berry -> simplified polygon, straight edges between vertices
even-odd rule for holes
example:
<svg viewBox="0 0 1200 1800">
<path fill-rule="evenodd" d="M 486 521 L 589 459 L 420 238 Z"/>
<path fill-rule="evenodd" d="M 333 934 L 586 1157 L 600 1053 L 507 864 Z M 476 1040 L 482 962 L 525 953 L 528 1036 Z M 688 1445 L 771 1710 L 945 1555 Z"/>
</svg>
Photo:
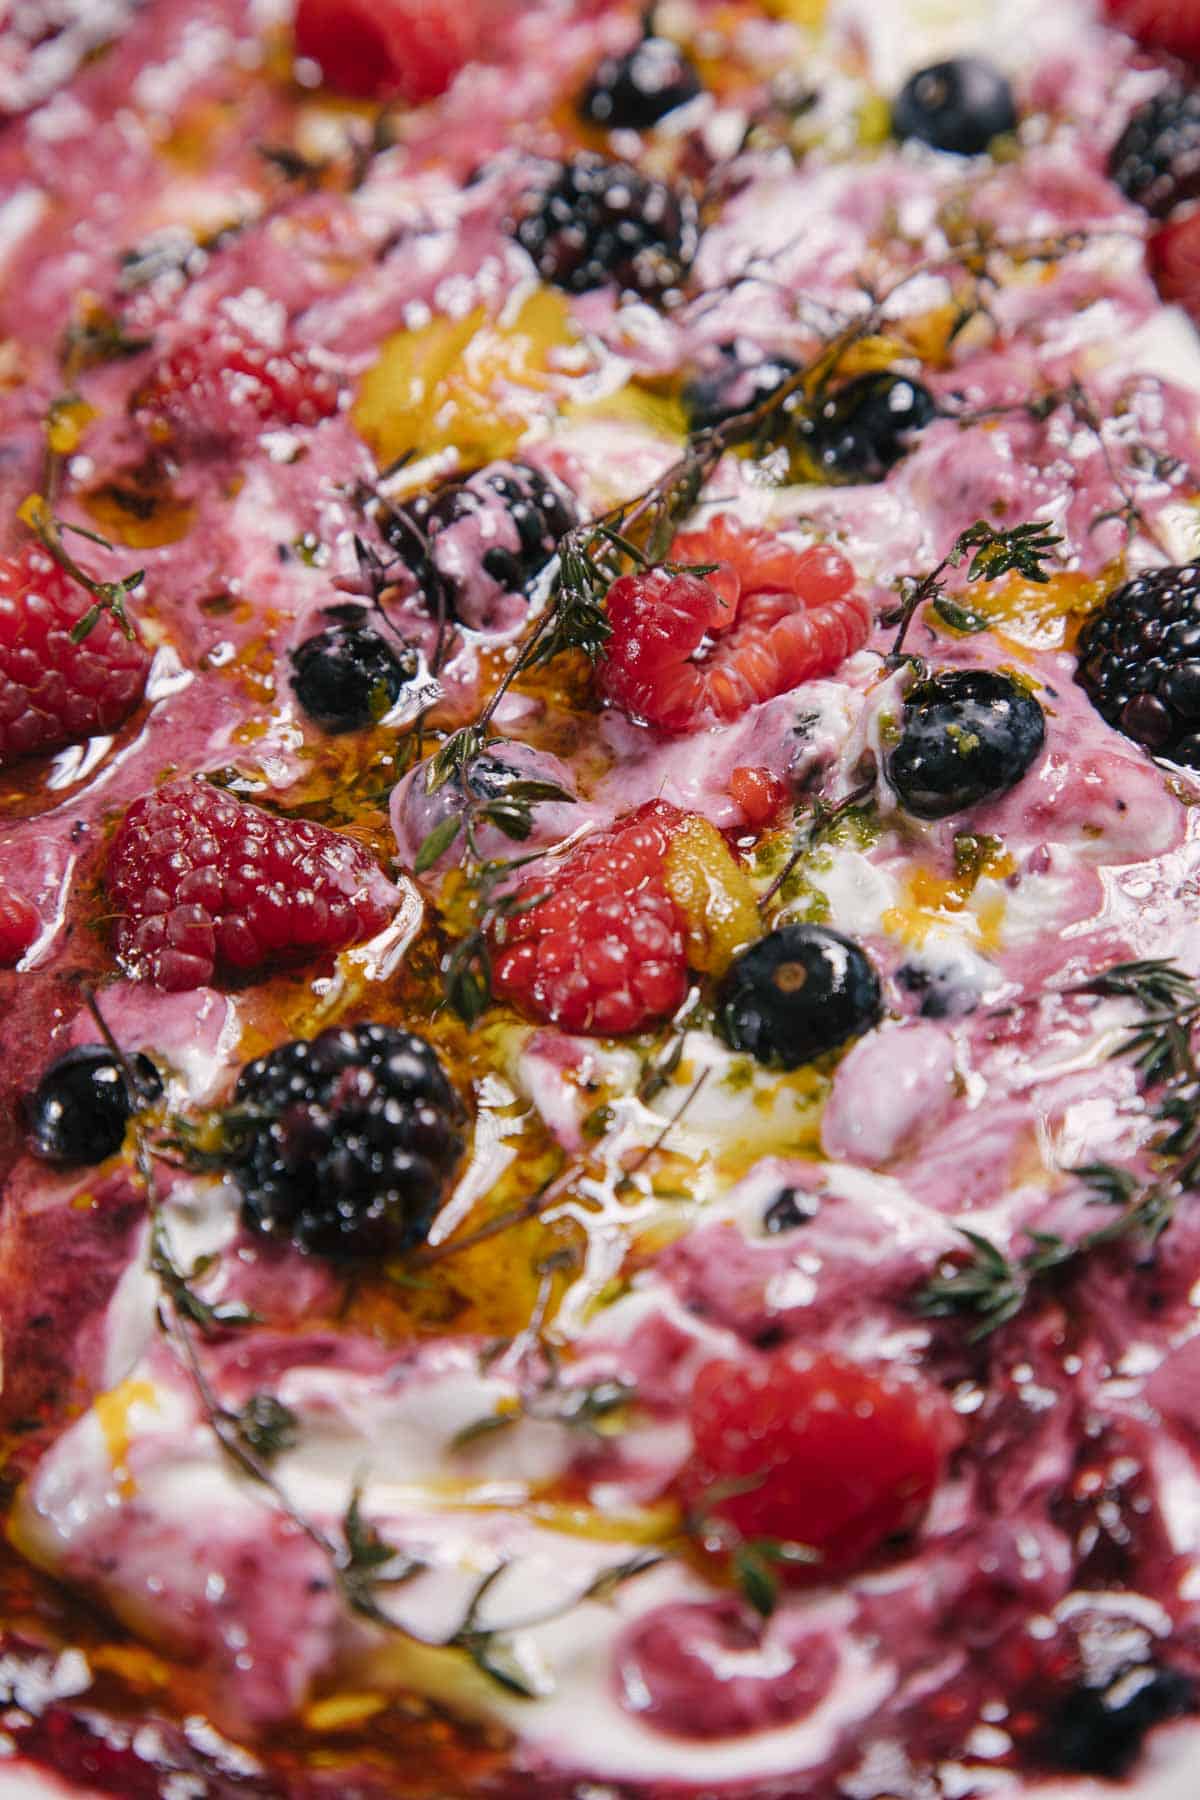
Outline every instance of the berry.
<svg viewBox="0 0 1200 1800">
<path fill-rule="evenodd" d="M 855 942 L 817 925 L 791 924 L 772 931 L 734 961 L 716 996 L 718 1028 L 733 1048 L 750 1053 L 759 1062 L 793 1069 L 839 1047 L 877 1024 L 881 1010 L 879 979 L 871 962 Z"/>
<path fill-rule="evenodd" d="M 448 615 L 473 630 L 507 630 L 523 622 L 528 610 L 526 596 L 529 585 L 552 558 L 562 537 L 578 522 L 578 510 L 571 492 L 554 478 L 526 464 L 501 461 L 412 502 L 407 511 L 428 537 L 430 555 Z M 401 534 L 391 540 L 402 556 L 410 548 L 407 539 Z M 403 514 L 398 516 L 400 534 L 404 532 Z"/>
<path fill-rule="evenodd" d="M 72 1048 L 50 1065 L 27 1104 L 27 1119 L 32 1150 L 43 1160 L 69 1166 L 97 1164 L 119 1151 L 136 1104 L 160 1095 L 163 1086 L 154 1065 L 142 1054 L 131 1060 L 141 1091 L 132 1096 L 126 1071 L 111 1050 L 101 1044 Z"/>
<path fill-rule="evenodd" d="M 340 389 L 337 378 L 297 347 L 272 348 L 241 333 L 222 321 L 212 331 L 184 339 L 158 361 L 131 400 L 136 419 L 152 436 L 199 451 L 249 446 L 263 429 L 312 425 L 338 412 Z"/>
<path fill-rule="evenodd" d="M 1009 676 L 987 670 L 944 670 L 918 682 L 907 695 L 900 739 L 887 761 L 887 776 L 907 811 L 922 820 L 941 819 L 1008 792 L 1025 776 L 1044 747 L 1045 717 L 1037 700 Z"/>
<path fill-rule="evenodd" d="M 30 902 L 0 882 L 0 968 L 15 966 L 30 948 L 42 928 L 40 915 Z"/>
<path fill-rule="evenodd" d="M 1139 107 L 1130 119 L 1109 156 L 1109 175 L 1122 192 L 1156 218 L 1165 218 L 1179 203 L 1200 197 L 1200 90 L 1170 86 Z"/>
<path fill-rule="evenodd" d="M 825 481 L 845 483 L 880 482 L 909 449 L 912 437 L 937 417 L 937 405 L 929 391 L 918 381 L 887 371 L 859 375 L 823 401 L 814 414 L 794 416 L 794 427 L 799 444 Z"/>
<path fill-rule="evenodd" d="M 1153 753 L 1190 766 L 1200 766 L 1200 565 L 1151 569 L 1119 588 L 1087 624 L 1079 638 L 1077 678 L 1105 720 Z"/>
<path fill-rule="evenodd" d="M 243 1216 L 250 1227 L 330 1258 L 388 1257 L 423 1241 L 463 1148 L 459 1127 L 464 1112 L 432 1048 L 421 1038 L 394 1027 L 369 1023 L 324 1031 L 311 1041 L 292 1041 L 245 1066 L 236 1084 L 228 1127 L 234 1145 L 230 1166 L 243 1194 Z"/>
<path fill-rule="evenodd" d="M 697 239 L 695 204 L 687 192 L 640 174 L 633 166 L 582 153 L 557 168 L 545 186 L 527 196 L 514 230 L 516 241 L 527 251 L 543 279 L 576 295 L 612 283 L 653 300 L 679 285 L 692 263 Z"/>
<path fill-rule="evenodd" d="M 133 975 L 174 991 L 210 983 L 216 971 L 247 973 L 273 962 L 335 952 L 379 930 L 391 915 L 395 892 L 365 849 L 322 825 L 280 818 L 243 803 L 197 778 L 170 785 L 134 803 L 121 822 L 110 847 L 105 880 L 117 917 L 117 951 Z"/>
<path fill-rule="evenodd" d="M 691 1396 L 690 1419 L 695 1451 L 686 1479 L 690 1501 L 702 1511 L 705 1493 L 718 1494 L 709 1511 L 714 1522 L 731 1525 L 744 1540 L 767 1539 L 810 1548 L 821 1558 L 814 1572 L 819 1579 L 860 1566 L 888 1540 L 916 1528 L 942 1475 L 948 1434 L 944 1404 L 937 1392 L 895 1373 L 872 1370 L 837 1355 L 787 1347 L 743 1361 L 714 1360 L 700 1368 Z M 804 1565 L 780 1564 L 777 1569 L 804 1580 Z M 739 1483 L 749 1484 L 743 1492 L 729 1493 Z"/>
<path fill-rule="evenodd" d="M 515 892 L 515 910 L 499 923 L 493 934 L 492 972 L 494 993 L 536 1018 L 570 1031 L 614 1035 L 633 1032 L 674 1012 L 688 992 L 683 922 L 663 883 L 663 862 L 672 833 L 685 816 L 665 802 L 652 802 L 587 841 L 557 865 L 526 877 Z"/>
<path fill-rule="evenodd" d="M 607 57 L 600 63 L 580 99 L 579 112 L 583 119 L 609 130 L 630 129 L 641 131 L 654 127 L 664 116 L 695 98 L 702 89 L 696 70 L 675 44 L 657 36 L 647 36 L 625 55 Z"/>
<path fill-rule="evenodd" d="M 1149 264 L 1163 299 L 1183 306 L 1194 322 L 1200 324 L 1200 211 L 1193 210 L 1166 223 L 1151 236 L 1147 247 Z"/>
<path fill-rule="evenodd" d="M 766 357 L 752 345 L 737 342 L 718 346 L 716 366 L 701 370 L 684 386 L 682 398 L 693 431 L 713 428 L 738 414 L 751 409 L 798 371 L 798 365 L 786 358 L 776 356 Z"/>
<path fill-rule="evenodd" d="M 1102 1687 L 1080 1685 L 1057 1704 L 1047 1720 L 1038 1746 L 1047 1763 L 1056 1769 L 1114 1779 L 1128 1773 L 1140 1754 L 1149 1731 L 1166 1721 L 1197 1711 L 1196 1683 L 1180 1671 L 1160 1668 L 1149 1662 L 1122 1669 Z"/>
<path fill-rule="evenodd" d="M 790 797 L 787 785 L 769 769 L 755 766 L 738 766 L 732 771 L 729 782 L 730 795 L 742 811 L 749 826 L 760 828 L 770 823 L 786 806 Z"/>
<path fill-rule="evenodd" d="M 129 716 L 143 695 L 151 658 L 139 637 L 129 637 L 109 612 L 103 611 L 78 644 L 70 635 L 95 604 L 91 595 L 67 576 L 38 545 L 30 544 L 15 557 L 0 557 L 0 767 L 32 755 L 47 753 L 98 734 L 112 732 Z"/>
<path fill-rule="evenodd" d="M 1193 0 L 1106 0 L 1105 9 L 1110 22 L 1145 46 L 1192 60 L 1200 60 L 1200 17 Z"/>
<path fill-rule="evenodd" d="M 930 66 L 911 75 L 893 105 L 893 129 L 897 138 L 919 140 L 939 150 L 967 155 L 984 153 L 995 137 L 1016 130 L 1017 114 L 1009 82 L 993 65 L 979 58 L 963 57 Z"/>
<path fill-rule="evenodd" d="M 630 715 L 671 732 L 685 732 L 702 723 L 729 723 L 753 706 L 834 670 L 865 643 L 872 621 L 866 601 L 853 591 L 854 571 L 842 554 L 825 545 L 799 552 L 767 531 L 743 527 L 722 514 L 700 531 L 681 535 L 671 549 L 672 564 L 719 565 L 705 579 L 657 567 L 618 579 L 608 593 L 607 607 L 611 631 L 599 677 L 603 697 Z"/>
<path fill-rule="evenodd" d="M 376 723 L 389 711 L 402 689 L 417 674 L 416 654 L 366 623 L 367 609 L 354 604 L 329 608 L 324 615 L 333 623 L 304 641 L 292 655 L 294 691 L 303 710 L 328 733 L 342 733 Z"/>
<path fill-rule="evenodd" d="M 478 0 L 339 0 L 298 0 L 294 25 L 296 52 L 317 63 L 327 84 L 339 92 L 365 99 L 400 99 L 416 105 L 441 95 L 479 48 L 482 20 Z"/>
</svg>

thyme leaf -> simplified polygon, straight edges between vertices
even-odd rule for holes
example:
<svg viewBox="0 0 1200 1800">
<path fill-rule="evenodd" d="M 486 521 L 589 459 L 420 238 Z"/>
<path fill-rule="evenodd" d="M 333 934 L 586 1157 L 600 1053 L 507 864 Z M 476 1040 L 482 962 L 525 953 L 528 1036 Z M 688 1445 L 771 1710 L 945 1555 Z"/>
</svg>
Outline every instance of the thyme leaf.
<svg viewBox="0 0 1200 1800">
<path fill-rule="evenodd" d="M 907 632 L 920 608 L 931 601 L 944 619 L 959 629 L 981 630 L 987 622 L 959 624 L 953 613 L 948 619 L 945 608 L 956 604 L 947 600 L 944 579 L 951 568 L 958 568 L 970 558 L 966 573 L 967 582 L 991 583 L 1014 571 L 1024 579 L 1043 584 L 1052 578 L 1044 565 L 1063 540 L 1047 521 L 1035 521 L 1003 529 L 980 519 L 960 533 L 942 561 L 924 577 L 903 576 L 900 589 L 901 605 L 894 619 L 899 628 L 891 653 L 893 659 L 900 659 Z M 978 620 L 981 616 L 956 609 L 964 619 Z"/>
</svg>

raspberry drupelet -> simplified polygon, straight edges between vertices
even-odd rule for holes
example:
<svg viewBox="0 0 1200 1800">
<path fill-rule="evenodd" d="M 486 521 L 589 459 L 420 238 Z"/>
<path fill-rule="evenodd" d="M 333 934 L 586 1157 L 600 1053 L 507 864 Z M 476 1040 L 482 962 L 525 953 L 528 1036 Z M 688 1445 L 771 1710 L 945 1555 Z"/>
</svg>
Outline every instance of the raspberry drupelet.
<svg viewBox="0 0 1200 1800">
<path fill-rule="evenodd" d="M 493 932 L 493 991 L 530 1016 L 574 1032 L 616 1035 L 633 1032 L 674 1012 L 688 992 L 684 925 L 663 881 L 663 863 L 671 835 L 686 816 L 668 803 L 655 800 L 583 844 L 561 862 L 527 876 L 516 890 L 516 911 L 500 922 Z"/>
<path fill-rule="evenodd" d="M 213 329 L 183 339 L 157 361 L 133 397 L 134 416 L 150 436 L 193 451 L 248 447 L 265 428 L 312 426 L 338 412 L 341 387 L 335 375 L 298 347 L 269 347 L 220 320 Z"/>
<path fill-rule="evenodd" d="M 241 802 L 197 778 L 173 784 L 134 803 L 125 816 L 110 846 L 105 881 L 117 917 L 116 948 L 131 973 L 172 991 L 208 984 L 216 973 L 250 973 L 273 963 L 331 954 L 380 930 L 393 910 L 396 891 L 366 851 L 350 839 L 312 822 L 282 819 Z"/>
<path fill-rule="evenodd" d="M 680 535 L 671 549 L 671 565 L 716 566 L 705 578 L 657 566 L 619 579 L 608 592 L 607 608 L 612 631 L 599 675 L 603 697 L 630 716 L 673 733 L 735 720 L 755 705 L 787 692 L 804 682 L 831 674 L 867 641 L 872 621 L 869 604 L 854 588 L 854 571 L 844 555 L 827 545 L 798 551 L 771 533 L 718 514 L 704 529 Z"/>
</svg>

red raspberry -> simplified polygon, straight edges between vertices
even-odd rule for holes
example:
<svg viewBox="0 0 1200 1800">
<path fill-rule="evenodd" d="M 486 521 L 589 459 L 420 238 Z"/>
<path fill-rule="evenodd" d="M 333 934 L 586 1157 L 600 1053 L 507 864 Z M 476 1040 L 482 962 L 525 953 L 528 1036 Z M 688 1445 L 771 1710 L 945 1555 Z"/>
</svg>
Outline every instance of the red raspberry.
<svg viewBox="0 0 1200 1800">
<path fill-rule="evenodd" d="M 38 935 L 41 925 L 39 914 L 29 901 L 0 883 L 0 967 L 13 967 L 22 957 Z"/>
<path fill-rule="evenodd" d="M 1181 304 L 1196 323 L 1200 325 L 1200 211 L 1186 213 L 1156 230 L 1148 243 L 1149 262 L 1164 300 Z"/>
<path fill-rule="evenodd" d="M 742 765 L 733 769 L 729 783 L 729 792 L 751 826 L 757 828 L 767 825 L 783 810 L 789 800 L 789 791 L 785 783 L 766 767 Z"/>
<path fill-rule="evenodd" d="M 318 63 L 329 86 L 360 98 L 399 98 L 415 105 L 442 94 L 479 46 L 481 23 L 477 0 L 302 0 L 298 1 L 295 23 L 296 52 Z"/>
<path fill-rule="evenodd" d="M 743 1539 L 765 1538 L 807 1546 L 820 1554 L 817 1579 L 858 1567 L 890 1537 L 912 1530 L 919 1522 L 940 1479 L 950 1435 L 946 1405 L 937 1391 L 895 1373 L 872 1370 L 837 1355 L 786 1348 L 745 1361 L 712 1361 L 701 1368 L 692 1393 L 690 1415 L 696 1455 L 685 1476 L 689 1503 L 703 1513 L 706 1492 L 718 1493 L 709 1515 L 732 1524 Z"/>
<path fill-rule="evenodd" d="M 1200 60 L 1200 11 L 1193 0 L 1106 0 L 1106 11 L 1110 22 L 1145 46 L 1194 60 Z"/>
<path fill-rule="evenodd" d="M 338 411 L 340 387 L 337 378 L 297 348 L 272 348 L 244 336 L 224 321 L 213 332 L 181 341 L 158 361 L 132 400 L 136 418 L 151 435 L 198 448 L 248 445 L 266 428 L 312 425 Z"/>
<path fill-rule="evenodd" d="M 377 931 L 394 911 L 395 891 L 368 853 L 354 841 L 315 823 L 281 819 L 235 799 L 197 778 L 170 785 L 134 803 L 123 819 L 110 848 L 105 880 L 118 914 L 117 951 L 132 973 L 173 991 L 208 984 L 217 968 L 231 972 L 255 971 L 270 963 L 335 952 Z"/>
<path fill-rule="evenodd" d="M 632 1032 L 675 1011 L 687 994 L 687 966 L 684 934 L 679 914 L 664 885 L 661 867 L 672 831 L 685 816 L 667 802 L 652 802 L 580 846 L 560 864 L 526 877 L 515 893 L 518 906 L 544 895 L 540 903 L 503 920 L 494 933 L 493 990 L 533 1016 L 571 1031 L 613 1035 Z"/>
<path fill-rule="evenodd" d="M 766 531 L 742 527 L 723 514 L 701 531 L 680 536 L 671 550 L 672 564 L 719 565 L 706 579 L 657 567 L 619 579 L 608 592 L 607 608 L 612 630 L 599 680 L 604 697 L 625 712 L 670 732 L 684 732 L 702 723 L 729 723 L 757 704 L 834 670 L 866 641 L 871 625 L 870 607 L 853 589 L 854 572 L 838 551 L 821 545 L 799 553 Z"/>
<path fill-rule="evenodd" d="M 151 656 L 138 637 L 129 638 L 109 613 L 102 614 L 80 644 L 72 643 L 71 631 L 94 604 L 92 596 L 60 570 L 40 545 L 28 544 L 17 557 L 0 557 L 0 766 L 116 729 L 136 706 L 143 693 Z"/>
</svg>

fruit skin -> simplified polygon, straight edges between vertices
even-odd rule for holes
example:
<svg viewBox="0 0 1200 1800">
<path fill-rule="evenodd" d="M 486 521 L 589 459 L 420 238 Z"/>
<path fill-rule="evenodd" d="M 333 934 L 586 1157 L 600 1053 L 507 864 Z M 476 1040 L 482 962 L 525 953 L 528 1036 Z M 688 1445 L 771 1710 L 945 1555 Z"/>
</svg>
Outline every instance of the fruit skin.
<svg viewBox="0 0 1200 1800">
<path fill-rule="evenodd" d="M 1153 234 L 1147 245 L 1148 262 L 1162 299 L 1182 305 L 1195 323 L 1200 324 L 1200 211 L 1193 210 L 1169 221 Z"/>
<path fill-rule="evenodd" d="M 183 340 L 158 360 L 131 400 L 134 416 L 149 435 L 194 452 L 247 448 L 264 429 L 312 425 L 339 411 L 340 385 L 335 375 L 316 363 L 305 351 L 292 347 L 271 347 L 249 338 L 221 319 L 211 330 Z"/>
<path fill-rule="evenodd" d="M 576 295 L 613 283 L 649 299 L 659 298 L 680 285 L 692 263 L 697 243 L 696 209 L 689 193 L 645 176 L 629 165 L 584 152 L 557 167 L 546 185 L 527 196 L 512 234 L 527 252 L 544 280 Z"/>
<path fill-rule="evenodd" d="M 533 1017 L 571 1032 L 617 1035 L 633 1032 L 676 1011 L 687 995 L 687 964 L 682 919 L 664 884 L 663 865 L 671 837 L 685 816 L 668 803 L 655 800 L 584 843 L 561 862 L 525 877 L 514 893 L 518 911 L 500 922 L 492 933 L 492 984 L 494 993 Z"/>
<path fill-rule="evenodd" d="M 1163 219 L 1180 203 L 1200 197 L 1200 90 L 1171 85 L 1135 110 L 1109 156 L 1109 175 L 1122 192 L 1156 218 Z"/>
<path fill-rule="evenodd" d="M 1130 35 L 1146 47 L 1167 52 L 1193 61 L 1200 60 L 1200 15 L 1192 0 L 1106 0 L 1105 10 L 1111 24 Z"/>
<path fill-rule="evenodd" d="M 750 765 L 741 765 L 732 770 L 729 782 L 729 793 L 742 811 L 748 824 L 756 829 L 767 825 L 783 811 L 790 799 L 790 792 L 785 782 L 767 768 Z"/>
<path fill-rule="evenodd" d="M 922 383 L 889 370 L 858 375 L 828 397 L 812 416 L 797 415 L 794 426 L 798 443 L 825 480 L 842 484 L 881 482 L 907 452 L 912 436 L 929 425 L 939 412 L 934 398 Z"/>
<path fill-rule="evenodd" d="M 609 130 L 626 129 L 645 130 L 653 127 L 666 115 L 695 98 L 701 91 L 700 77 L 676 44 L 662 38 L 649 35 L 624 55 L 607 57 L 600 63 L 581 96 L 578 109 L 583 119 Z"/>
<path fill-rule="evenodd" d="M 68 1050 L 47 1068 L 27 1104 L 26 1113 L 31 1150 L 43 1160 L 67 1166 L 96 1165 L 120 1150 L 136 1101 L 158 1097 L 163 1087 L 156 1069 L 147 1057 L 141 1054 L 130 1060 L 143 1092 L 132 1097 L 126 1072 L 110 1049 L 103 1045 L 85 1045 Z"/>
<path fill-rule="evenodd" d="M 29 949 L 41 930 L 41 918 L 35 907 L 22 896 L 13 892 L 0 882 L 0 968 L 15 966 Z"/>
<path fill-rule="evenodd" d="M 379 930 L 391 914 L 395 891 L 366 851 L 351 839 L 311 822 L 281 819 L 239 801 L 197 778 L 169 785 L 131 805 L 113 838 L 104 881 L 117 918 L 116 947 L 130 973 L 168 990 L 188 989 L 211 982 L 216 972 L 249 973 L 270 963 L 331 954 Z"/>
<path fill-rule="evenodd" d="M 1120 587 L 1083 629 L 1077 648 L 1077 679 L 1106 721 L 1153 753 L 1189 766 L 1200 767 L 1200 565 L 1185 565 L 1149 570 Z"/>
<path fill-rule="evenodd" d="M 0 557 L 0 767 L 117 729 L 141 701 L 152 657 L 138 636 L 128 637 L 110 613 L 104 611 L 80 643 L 71 642 L 71 631 L 95 604 L 91 595 L 62 571 L 39 545 L 29 544 L 15 557 Z"/>
<path fill-rule="evenodd" d="M 368 610 L 355 604 L 328 608 L 324 615 L 330 622 L 323 630 L 304 640 L 292 654 L 292 687 L 304 712 L 328 733 L 336 734 L 362 728 L 378 721 L 395 702 L 403 687 L 416 675 L 418 665 L 415 653 L 367 623 Z"/>
<path fill-rule="evenodd" d="M 1009 791 L 1025 776 L 1045 745 L 1045 718 L 1040 703 L 1007 675 L 985 670 L 944 670 L 917 683 L 907 694 L 900 741 L 887 759 L 887 776 L 906 810 L 920 819 L 939 820 Z"/>
<path fill-rule="evenodd" d="M 1129 1773 L 1142 1750 L 1147 1733 L 1165 1721 L 1195 1712 L 1197 1704 L 1196 1682 L 1181 1671 L 1147 1664 L 1120 1669 L 1104 1687 L 1078 1686 L 1055 1706 L 1039 1738 L 1039 1749 L 1051 1768 L 1112 1779 Z"/>
<path fill-rule="evenodd" d="M 951 1431 L 945 1404 L 936 1390 L 891 1371 L 873 1370 L 839 1355 L 786 1347 L 748 1360 L 715 1360 L 701 1367 L 690 1399 L 690 1422 L 696 1451 L 684 1481 L 692 1508 L 734 1528 L 743 1540 L 770 1539 L 815 1550 L 821 1559 L 814 1567 L 774 1565 L 784 1580 L 818 1581 L 860 1567 L 889 1539 L 916 1529 L 942 1476 Z M 752 1482 L 745 1492 L 729 1494 L 730 1484 Z M 708 1510 L 703 1503 L 708 1491 L 719 1494 Z"/>
<path fill-rule="evenodd" d="M 418 1036 L 390 1026 L 368 1023 L 324 1031 L 311 1041 L 291 1041 L 245 1067 L 236 1084 L 227 1128 L 234 1144 L 230 1167 L 243 1193 L 243 1217 L 253 1229 L 332 1259 L 393 1256 L 423 1241 L 461 1152 L 463 1108 L 431 1047 Z"/>
<path fill-rule="evenodd" d="M 699 531 L 682 534 L 671 548 L 672 565 L 719 565 L 705 578 L 657 567 L 620 578 L 608 592 L 607 609 L 612 630 L 598 677 L 602 697 L 629 715 L 670 732 L 686 732 L 703 723 L 729 723 L 751 707 L 833 671 L 866 642 L 871 626 L 871 608 L 854 589 L 854 569 L 838 551 L 822 544 L 800 552 L 772 534 L 720 514 Z"/>
<path fill-rule="evenodd" d="M 337 91 L 362 99 L 398 98 L 416 105 L 441 95 L 478 49 L 482 19 L 477 0 L 298 0 L 294 25 L 296 52 L 318 63 L 326 83 Z"/>
<path fill-rule="evenodd" d="M 682 398 L 692 430 L 710 429 L 753 407 L 798 371 L 798 365 L 786 357 L 764 356 L 752 345 L 734 342 L 718 346 L 719 361 L 698 371 L 683 389 Z"/>
<path fill-rule="evenodd" d="M 778 927 L 736 959 L 717 993 L 717 1028 L 734 1049 L 747 1052 L 761 1063 L 792 1069 L 815 1060 L 875 1026 L 881 1015 L 880 984 L 875 968 L 858 945 L 840 934 L 818 925 L 794 924 Z"/>
<path fill-rule="evenodd" d="M 1016 129 L 1017 115 L 1011 88 L 1006 78 L 991 64 L 980 58 L 963 57 L 932 65 L 911 75 L 893 105 L 893 131 L 900 139 L 917 139 L 939 150 L 965 155 L 984 153 L 994 138 Z"/>
</svg>

